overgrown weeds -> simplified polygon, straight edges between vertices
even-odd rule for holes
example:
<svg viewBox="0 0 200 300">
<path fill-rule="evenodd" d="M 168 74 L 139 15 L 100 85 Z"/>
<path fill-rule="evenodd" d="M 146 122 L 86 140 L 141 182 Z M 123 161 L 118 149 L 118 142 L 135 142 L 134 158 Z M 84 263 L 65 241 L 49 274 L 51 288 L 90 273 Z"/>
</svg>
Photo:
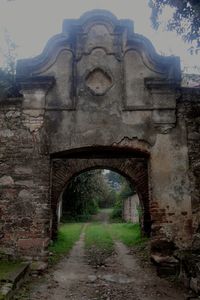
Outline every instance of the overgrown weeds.
<svg viewBox="0 0 200 300">
<path fill-rule="evenodd" d="M 109 232 L 108 225 L 106 224 L 100 224 L 96 223 L 95 225 L 94 223 L 89 225 L 88 226 L 85 231 L 85 246 L 88 259 L 89 263 L 95 267 L 100 267 L 98 266 L 106 265 L 106 261 L 108 257 L 112 254 L 114 250 L 114 246 L 112 238 Z"/>
<path fill-rule="evenodd" d="M 140 226 L 139 224 L 125 223 L 113 223 L 109 225 L 109 229 L 112 237 L 116 240 L 121 240 L 126 246 L 131 247 L 135 245 L 142 244 L 145 240 L 146 242 L 146 238 L 143 238 L 141 234 Z"/>
<path fill-rule="evenodd" d="M 68 223 L 60 226 L 58 233 L 58 237 L 57 238 L 49 248 L 51 255 L 49 258 L 49 263 L 54 263 L 58 261 L 62 256 L 68 254 L 69 252 L 72 248 L 75 243 L 79 239 L 83 224 L 77 223 Z"/>
</svg>

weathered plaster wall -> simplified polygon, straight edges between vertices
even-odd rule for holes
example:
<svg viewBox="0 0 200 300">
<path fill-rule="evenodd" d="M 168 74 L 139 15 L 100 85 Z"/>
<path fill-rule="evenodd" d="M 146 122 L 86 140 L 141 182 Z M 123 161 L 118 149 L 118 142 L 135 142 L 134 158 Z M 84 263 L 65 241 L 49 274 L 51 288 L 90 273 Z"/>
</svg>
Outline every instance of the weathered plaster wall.
<svg viewBox="0 0 200 300">
<path fill-rule="evenodd" d="M 181 120 L 179 117 L 176 127 L 168 134 L 158 134 L 156 141 L 151 153 L 151 170 L 152 196 L 153 205 L 155 206 L 155 216 L 154 220 L 158 222 L 152 225 L 153 234 L 155 232 L 158 238 L 166 237 L 170 240 L 174 240 L 179 247 L 187 247 L 191 244 L 192 230 L 192 222 L 191 201 L 190 188 L 188 176 L 188 170 L 189 166 L 188 161 L 186 130 L 183 125 Z"/>
<path fill-rule="evenodd" d="M 128 222 L 137 223 L 139 223 L 139 209 L 140 211 L 139 204 L 139 198 L 137 194 L 135 194 L 123 200 L 123 219 Z"/>
</svg>

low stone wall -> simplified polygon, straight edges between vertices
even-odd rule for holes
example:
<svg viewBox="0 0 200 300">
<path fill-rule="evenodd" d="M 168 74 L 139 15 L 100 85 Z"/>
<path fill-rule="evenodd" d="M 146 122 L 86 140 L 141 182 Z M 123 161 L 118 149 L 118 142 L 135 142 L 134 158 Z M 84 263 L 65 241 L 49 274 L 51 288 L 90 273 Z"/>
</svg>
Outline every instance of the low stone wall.
<svg viewBox="0 0 200 300">
<path fill-rule="evenodd" d="M 128 222 L 129 221 L 133 223 L 138 223 L 139 221 L 138 207 L 139 205 L 139 199 L 137 194 L 135 194 L 131 196 L 125 199 L 124 198 L 123 207 L 123 219 Z"/>
</svg>

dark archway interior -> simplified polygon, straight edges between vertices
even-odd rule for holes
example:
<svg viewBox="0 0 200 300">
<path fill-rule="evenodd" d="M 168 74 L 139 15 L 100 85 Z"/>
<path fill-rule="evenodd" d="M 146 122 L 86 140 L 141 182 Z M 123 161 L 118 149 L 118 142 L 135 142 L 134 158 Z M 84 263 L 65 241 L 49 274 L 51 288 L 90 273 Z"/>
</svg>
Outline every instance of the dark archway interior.
<svg viewBox="0 0 200 300">
<path fill-rule="evenodd" d="M 74 177 L 86 171 L 99 168 L 112 170 L 120 174 L 133 184 L 139 197 L 142 210 L 142 230 L 145 235 L 150 236 L 151 230 L 150 201 L 148 173 L 148 154 L 137 150 L 132 151 L 128 148 L 125 149 L 113 147 L 106 148 L 106 147 L 92 148 L 76 149 L 78 150 L 57 154 L 52 155 L 51 164 L 51 197 L 52 219 L 52 239 L 56 238 L 58 224 L 57 209 L 58 211 L 59 198 L 65 189 L 68 182 Z"/>
</svg>

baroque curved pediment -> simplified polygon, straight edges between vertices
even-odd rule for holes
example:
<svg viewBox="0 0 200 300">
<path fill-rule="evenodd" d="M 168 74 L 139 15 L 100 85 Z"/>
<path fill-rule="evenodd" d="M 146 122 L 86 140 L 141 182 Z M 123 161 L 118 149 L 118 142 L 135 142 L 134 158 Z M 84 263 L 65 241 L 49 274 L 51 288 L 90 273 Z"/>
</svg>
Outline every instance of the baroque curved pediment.
<svg viewBox="0 0 200 300">
<path fill-rule="evenodd" d="M 102 48 L 109 55 L 114 55 L 119 60 L 123 60 L 127 52 L 132 50 L 136 51 L 141 57 L 146 67 L 161 74 L 167 78 L 174 78 L 178 80 L 180 76 L 179 71 L 179 59 L 176 57 L 164 57 L 157 54 L 152 44 L 148 39 L 141 35 L 134 33 L 133 24 L 132 20 L 119 20 L 110 12 L 102 10 L 95 10 L 84 14 L 84 15 L 77 20 L 72 19 L 64 20 L 62 33 L 56 35 L 49 40 L 42 53 L 36 57 L 31 59 L 19 60 L 17 66 L 17 75 L 18 77 L 38 75 L 47 70 L 55 63 L 58 56 L 62 51 L 70 51 L 76 60 L 80 60 L 83 55 L 88 55 L 96 48 Z"/>
<path fill-rule="evenodd" d="M 134 23 L 130 20 L 119 20 L 112 13 L 102 10 L 95 10 L 85 14 L 76 20 L 72 19 L 64 20 L 63 24 L 62 33 L 58 34 L 51 38 L 41 54 L 37 57 L 18 61 L 17 66 L 17 75 L 18 81 L 21 86 L 21 91 L 24 96 L 24 107 L 29 108 L 33 106 L 41 107 L 50 111 L 72 111 L 83 112 L 85 119 L 88 113 L 88 118 L 96 113 L 103 118 L 103 124 L 108 123 L 109 117 L 104 121 L 106 112 L 112 111 L 117 119 L 120 113 L 128 125 L 141 123 L 144 115 L 147 122 L 152 122 L 154 128 L 158 128 L 163 132 L 168 132 L 176 122 L 175 108 L 176 104 L 176 90 L 180 83 L 180 62 L 178 57 L 164 57 L 157 54 L 151 42 L 141 35 L 134 32 Z"/>
</svg>

